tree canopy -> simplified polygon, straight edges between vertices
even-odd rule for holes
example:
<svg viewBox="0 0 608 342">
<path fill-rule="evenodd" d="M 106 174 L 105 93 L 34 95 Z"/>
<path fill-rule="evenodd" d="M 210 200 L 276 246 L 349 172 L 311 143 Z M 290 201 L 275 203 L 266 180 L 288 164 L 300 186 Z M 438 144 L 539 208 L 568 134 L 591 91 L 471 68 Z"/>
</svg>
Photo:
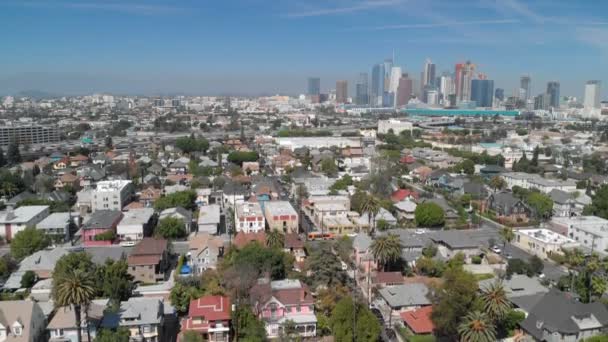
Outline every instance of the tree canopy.
<svg viewBox="0 0 608 342">
<path fill-rule="evenodd" d="M 259 159 L 259 155 L 257 152 L 253 151 L 234 151 L 230 153 L 229 154 L 227 160 L 232 163 L 242 166 L 243 162 L 253 162 L 258 160 Z"/>
<path fill-rule="evenodd" d="M 444 215 L 444 211 L 438 204 L 430 202 L 426 202 L 418 205 L 415 210 L 415 221 L 418 226 L 423 227 L 434 227 L 441 226 L 445 223 Z"/>
<path fill-rule="evenodd" d="M 161 211 L 165 209 L 176 207 L 182 207 L 189 210 L 193 210 L 195 208 L 196 192 L 191 190 L 185 191 L 177 192 L 164 196 L 155 201 L 154 206 L 157 211 Z"/>
<path fill-rule="evenodd" d="M 182 238 L 187 235 L 187 231 L 185 227 L 184 221 L 180 218 L 176 217 L 166 217 L 161 219 L 158 224 L 154 231 L 155 235 L 167 239 L 173 239 Z"/>
<path fill-rule="evenodd" d="M 338 302 L 335 307 L 330 318 L 330 324 L 333 335 L 336 342 L 350 342 L 354 340 L 364 342 L 375 342 L 379 340 L 381 329 L 380 323 L 370 310 L 366 306 L 354 302 L 352 297 L 345 297 Z"/>
<path fill-rule="evenodd" d="M 584 213 L 586 215 L 593 215 L 601 217 L 608 220 L 608 185 L 602 185 L 595 193 L 592 197 L 592 203 L 586 207 L 585 206 Z"/>
<path fill-rule="evenodd" d="M 189 135 L 191 136 L 177 138 L 175 142 L 175 146 L 180 149 L 183 153 L 202 152 L 206 152 L 209 147 L 209 142 L 205 138 L 201 137 L 194 137 L 194 135 Z"/>
<path fill-rule="evenodd" d="M 34 227 L 27 227 L 27 228 L 17 233 L 13 238 L 10 245 L 11 251 L 11 255 L 15 258 L 19 260 L 49 246 L 50 242 L 44 231 L 38 230 Z"/>
</svg>

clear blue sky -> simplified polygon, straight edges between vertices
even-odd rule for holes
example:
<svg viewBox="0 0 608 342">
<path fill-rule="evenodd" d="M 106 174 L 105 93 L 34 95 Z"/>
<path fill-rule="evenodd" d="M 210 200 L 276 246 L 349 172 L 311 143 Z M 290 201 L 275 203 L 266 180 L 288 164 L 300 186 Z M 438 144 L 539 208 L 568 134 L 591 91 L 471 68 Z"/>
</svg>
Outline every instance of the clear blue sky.
<svg viewBox="0 0 608 342">
<path fill-rule="evenodd" d="M 396 52 L 396 62 L 418 78 L 425 58 L 431 58 L 437 65 L 438 71 L 453 70 L 455 63 L 469 59 L 509 94 L 513 92 L 522 73 L 531 74 L 534 93 L 540 93 L 548 80 L 560 80 L 563 94 L 582 95 L 585 80 L 601 79 L 608 94 L 608 1 L 601 0 L 274 0 L 0 0 L 0 94 L 32 89 L 61 93 L 85 93 L 95 91 L 139 93 L 177 92 L 215 94 L 220 93 L 301 93 L 305 91 L 307 76 L 321 76 L 323 91 L 334 88 L 336 79 L 354 80 L 360 71 L 370 71 L 372 65 Z"/>
</svg>

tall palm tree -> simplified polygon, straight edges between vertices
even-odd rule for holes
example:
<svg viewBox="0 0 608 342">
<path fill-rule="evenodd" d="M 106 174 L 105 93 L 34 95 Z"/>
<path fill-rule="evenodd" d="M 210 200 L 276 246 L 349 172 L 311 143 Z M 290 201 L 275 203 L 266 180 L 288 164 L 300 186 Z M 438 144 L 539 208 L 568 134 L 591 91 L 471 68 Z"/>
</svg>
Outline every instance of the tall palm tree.
<svg viewBox="0 0 608 342">
<path fill-rule="evenodd" d="M 379 267 L 381 265 L 383 270 L 385 269 L 388 263 L 396 261 L 401 257 L 403 246 L 398 236 L 393 234 L 382 236 L 374 240 L 370 246 L 372 254 Z"/>
<path fill-rule="evenodd" d="M 82 341 L 81 324 L 81 311 L 83 307 L 86 309 L 95 295 L 94 279 L 90 274 L 78 269 L 73 269 L 60 277 L 53 285 L 56 289 L 55 294 L 55 303 L 58 307 L 69 306 L 73 306 L 75 317 L 77 332 L 77 341 Z"/>
<path fill-rule="evenodd" d="M 362 213 L 367 213 L 369 222 L 369 233 L 373 235 L 375 228 L 375 218 L 379 211 L 381 207 L 379 199 L 373 195 L 369 195 L 366 199 L 362 206 Z"/>
<path fill-rule="evenodd" d="M 458 327 L 458 334 L 459 332 L 461 342 L 492 342 L 496 341 L 496 337 L 495 328 L 486 314 L 478 311 L 474 311 L 466 316 L 463 322 Z"/>
<path fill-rule="evenodd" d="M 285 237 L 284 236 L 280 231 L 276 230 L 271 230 L 266 236 L 266 246 L 270 248 L 283 248 L 284 244 Z"/>
<path fill-rule="evenodd" d="M 504 227 L 499 233 L 503 241 L 503 251 L 505 248 L 507 243 L 510 243 L 515 238 L 515 234 L 512 228 L 510 227 Z"/>
<path fill-rule="evenodd" d="M 483 308 L 485 313 L 494 321 L 496 321 L 504 317 L 512 306 L 507 298 L 505 289 L 501 281 L 497 281 L 482 289 L 481 297 L 483 304 Z"/>
</svg>

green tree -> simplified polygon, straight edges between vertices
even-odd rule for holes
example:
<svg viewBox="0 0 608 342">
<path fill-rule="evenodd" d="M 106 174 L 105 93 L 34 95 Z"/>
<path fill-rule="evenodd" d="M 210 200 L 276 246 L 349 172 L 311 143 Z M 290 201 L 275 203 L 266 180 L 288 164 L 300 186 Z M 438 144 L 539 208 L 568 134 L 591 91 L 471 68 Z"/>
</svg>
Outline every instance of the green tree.
<svg viewBox="0 0 608 342">
<path fill-rule="evenodd" d="M 483 303 L 483 310 L 493 322 L 501 321 L 507 314 L 511 308 L 511 305 L 506 295 L 506 291 L 501 281 L 497 281 L 482 289 L 481 299 Z"/>
<path fill-rule="evenodd" d="M 492 342 L 496 341 L 496 335 L 495 328 L 488 316 L 484 313 L 477 311 L 467 314 L 463 322 L 458 327 L 458 331 L 461 341 L 474 342 Z"/>
<path fill-rule="evenodd" d="M 78 269 L 73 269 L 62 275 L 53 283 L 55 305 L 58 307 L 73 306 L 77 331 L 77 342 L 82 341 L 81 324 L 81 313 L 82 308 L 87 308 L 91 301 L 95 295 L 95 290 L 93 277 L 88 273 Z"/>
<path fill-rule="evenodd" d="M 462 172 L 468 175 L 473 175 L 475 172 L 475 164 L 472 160 L 468 159 L 465 159 L 456 166 L 456 171 Z"/>
<path fill-rule="evenodd" d="M 535 215 L 538 219 L 545 219 L 550 217 L 552 213 L 553 206 L 553 202 L 550 197 L 544 194 L 538 192 L 532 191 L 534 192 L 530 192 L 526 199 L 527 203 L 533 211 Z"/>
<path fill-rule="evenodd" d="M 10 245 L 11 251 L 11 255 L 16 259 L 20 260 L 32 254 L 49 246 L 50 242 L 47 236 L 42 230 L 38 230 L 34 227 L 27 227 L 27 228 L 17 233 L 13 238 Z"/>
<path fill-rule="evenodd" d="M 326 176 L 331 177 L 335 177 L 338 173 L 338 168 L 333 158 L 324 158 L 321 162 L 321 167 L 320 165 L 321 172 L 323 172 Z"/>
<path fill-rule="evenodd" d="M 187 232 L 183 220 L 179 218 L 175 217 L 167 217 L 160 220 L 155 230 L 155 235 L 167 239 L 172 239 L 181 238 L 187 235 Z"/>
<path fill-rule="evenodd" d="M 509 243 L 515 238 L 515 234 L 512 228 L 508 227 L 503 227 L 499 232 L 499 234 L 501 238 L 503 241 L 503 249 L 505 248 L 507 243 Z"/>
<path fill-rule="evenodd" d="M 536 275 L 537 275 L 541 274 L 544 268 L 544 263 L 538 256 L 534 255 L 529 258 L 528 263 L 528 268 L 529 274 Z"/>
<path fill-rule="evenodd" d="M 189 154 L 193 152 L 206 152 L 209 147 L 209 142 L 204 138 L 197 138 L 192 134 L 188 137 L 181 137 L 176 139 L 175 146 L 180 149 L 184 153 Z"/>
<path fill-rule="evenodd" d="M 20 152 L 19 145 L 16 141 L 11 141 L 8 146 L 7 155 L 7 159 L 8 165 L 15 165 L 21 162 L 22 160 Z"/>
<path fill-rule="evenodd" d="M 429 242 L 422 250 L 422 254 L 424 257 L 431 258 L 435 257 L 438 251 L 438 247 L 434 244 L 431 242 Z"/>
<path fill-rule="evenodd" d="M 432 300 L 434 305 L 431 318 L 435 326 L 435 331 L 438 337 L 444 337 L 449 339 L 459 335 L 458 328 L 467 314 L 476 310 L 481 309 L 481 304 L 478 300 L 478 285 L 474 276 L 459 267 L 450 267 L 443 273 L 443 282 L 434 293 Z"/>
<path fill-rule="evenodd" d="M 21 287 L 24 288 L 30 288 L 35 284 L 37 280 L 37 276 L 35 272 L 28 270 L 23 275 L 21 281 Z"/>
<path fill-rule="evenodd" d="M 162 197 L 155 201 L 155 205 L 154 206 L 157 211 L 161 211 L 170 208 L 178 207 L 182 207 L 186 209 L 191 210 L 195 209 L 196 192 L 191 190 L 187 191 L 177 192 Z"/>
<path fill-rule="evenodd" d="M 254 151 L 234 151 L 228 154 L 227 160 L 232 163 L 242 166 L 243 162 L 251 162 L 258 161 L 259 157 L 258 153 Z"/>
<path fill-rule="evenodd" d="M 507 277 L 511 277 L 512 274 L 527 274 L 530 272 L 528 266 L 528 264 L 524 261 L 520 259 L 510 259 L 507 264 L 506 273 Z"/>
<path fill-rule="evenodd" d="M 502 177 L 498 176 L 494 176 L 490 181 L 489 185 L 496 193 L 496 191 L 504 189 L 506 186 L 507 185 L 506 182 Z"/>
<path fill-rule="evenodd" d="M 94 342 L 129 342 L 130 337 L 130 333 L 128 329 L 123 327 L 121 327 L 116 330 L 112 330 L 103 328 L 98 331 L 94 340 Z"/>
<path fill-rule="evenodd" d="M 592 203 L 586 207 L 585 207 L 583 215 L 593 215 L 601 217 L 608 220 L 608 185 L 602 185 L 595 193 L 592 197 Z"/>
<path fill-rule="evenodd" d="M 353 341 L 370 342 L 377 342 L 380 336 L 381 327 L 377 319 L 366 306 L 354 302 L 352 297 L 345 297 L 339 301 L 334 309 L 330 318 L 330 324 L 333 335 L 336 342 L 349 342 Z"/>
<path fill-rule="evenodd" d="M 198 298 L 202 295 L 201 290 L 194 286 L 187 285 L 177 281 L 171 290 L 169 298 L 171 303 L 178 312 L 182 314 L 187 312 L 191 301 Z"/>
<path fill-rule="evenodd" d="M 97 267 L 96 272 L 96 279 L 102 283 L 98 286 L 100 290 L 100 295 L 111 300 L 116 304 L 129 299 L 131 296 L 133 288 L 134 290 L 133 277 L 128 272 L 128 263 L 123 259 L 116 261 L 108 258 L 103 266 Z"/>
<path fill-rule="evenodd" d="M 398 261 L 401 257 L 403 246 L 400 240 L 398 235 L 391 234 L 383 236 L 377 237 L 372 243 L 370 247 L 374 259 L 383 270 L 385 270 L 388 264 L 394 262 Z"/>
<path fill-rule="evenodd" d="M 258 319 L 249 306 L 241 305 L 236 307 L 236 311 L 233 312 L 232 321 L 234 325 L 235 333 L 239 341 L 244 342 L 260 342 L 267 341 L 266 331 L 264 323 Z"/>
<path fill-rule="evenodd" d="M 386 220 L 382 219 L 381 219 L 376 222 L 376 228 L 380 231 L 385 231 L 391 228 L 389 224 Z"/>
<path fill-rule="evenodd" d="M 443 209 L 437 204 L 432 202 L 425 202 L 417 206 L 415 210 L 415 221 L 417 226 L 424 227 L 436 227 L 441 226 L 445 223 L 444 213 Z"/>
<path fill-rule="evenodd" d="M 306 260 L 307 270 L 311 272 L 309 279 L 315 288 L 320 285 L 329 288 L 343 284 L 346 280 L 346 275 L 342 270 L 340 261 L 337 256 L 333 253 L 331 246 L 327 242 L 323 242 L 318 248 L 314 249 Z"/>
<path fill-rule="evenodd" d="M 285 237 L 280 231 L 276 230 L 271 230 L 266 236 L 266 245 L 270 248 L 283 248 L 285 239 Z"/>
<path fill-rule="evenodd" d="M 185 331 L 182 338 L 181 342 L 204 342 L 204 340 L 202 334 L 198 332 L 194 331 Z"/>
<path fill-rule="evenodd" d="M 375 218 L 381 208 L 381 204 L 379 199 L 375 196 L 371 195 L 368 195 L 362 204 L 361 210 L 368 215 L 369 232 L 372 233 L 375 231 Z"/>
</svg>

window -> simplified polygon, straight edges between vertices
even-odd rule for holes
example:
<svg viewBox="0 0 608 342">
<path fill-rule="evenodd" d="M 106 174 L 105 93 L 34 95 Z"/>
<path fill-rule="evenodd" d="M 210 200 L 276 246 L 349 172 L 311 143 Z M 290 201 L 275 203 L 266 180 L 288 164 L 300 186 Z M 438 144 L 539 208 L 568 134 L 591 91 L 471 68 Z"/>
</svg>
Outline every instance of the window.
<svg viewBox="0 0 608 342">
<path fill-rule="evenodd" d="M 13 327 L 13 334 L 17 336 L 21 336 L 22 334 L 22 328 L 20 327 Z"/>
<path fill-rule="evenodd" d="M 150 333 L 152 329 L 151 328 L 149 325 L 144 325 L 143 328 L 143 333 Z"/>
<path fill-rule="evenodd" d="M 54 335 L 55 337 L 59 337 L 63 336 L 64 332 L 63 329 L 58 329 L 54 330 Z"/>
</svg>

